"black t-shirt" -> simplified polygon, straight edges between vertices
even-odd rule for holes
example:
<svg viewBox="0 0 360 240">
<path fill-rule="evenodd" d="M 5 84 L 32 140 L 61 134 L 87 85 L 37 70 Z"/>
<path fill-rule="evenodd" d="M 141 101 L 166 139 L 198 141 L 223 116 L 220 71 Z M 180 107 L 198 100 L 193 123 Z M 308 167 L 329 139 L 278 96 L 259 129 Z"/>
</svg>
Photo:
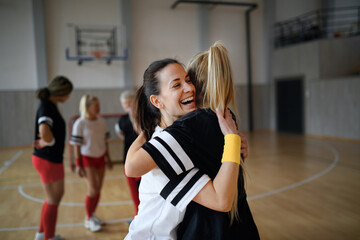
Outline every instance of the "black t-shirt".
<svg viewBox="0 0 360 240">
<path fill-rule="evenodd" d="M 133 128 L 132 122 L 131 122 L 129 114 L 127 114 L 119 118 L 118 123 L 118 125 L 121 131 L 123 132 L 124 136 L 124 161 L 125 161 L 128 150 L 133 142 L 134 142 L 138 135 L 136 133 Z"/>
<path fill-rule="evenodd" d="M 217 117 L 215 113 L 208 109 L 201 109 L 192 112 L 177 120 L 169 127 L 164 130 L 172 136 L 180 145 L 195 166 L 212 179 L 215 178 L 221 166 L 221 161 L 224 143 L 224 137 L 219 126 Z M 259 239 L 259 235 L 248 205 L 246 199 L 242 172 L 240 172 L 238 182 L 238 202 L 239 220 L 235 221 L 229 229 L 229 214 L 211 210 L 196 203 L 192 202 L 188 205 L 183 222 L 179 225 L 177 234 L 178 239 L 212 239 L 216 240 L 231 239 Z M 170 167 L 165 158 L 159 156 L 159 152 L 155 149 L 154 140 L 144 144 L 143 147 L 153 158 L 159 167 L 171 180 L 169 184 L 179 178 L 179 170 L 174 172 L 174 166 Z M 170 149 L 174 150 L 172 141 L 159 135 L 158 141 L 171 153 Z M 180 168 L 187 172 L 188 169 L 179 164 Z M 179 162 L 181 157 L 179 156 Z"/>
<path fill-rule="evenodd" d="M 35 131 L 35 140 L 39 139 L 38 134 L 39 136 L 39 125 L 43 123 L 47 124 L 50 128 L 54 138 L 55 138 L 55 145 L 45 147 L 41 149 L 34 149 L 34 155 L 47 160 L 51 162 L 58 163 L 63 163 L 63 156 L 65 144 L 65 139 L 66 131 L 65 122 L 60 113 L 56 105 L 52 102 L 48 100 L 41 100 L 41 101 L 36 114 Z"/>
</svg>

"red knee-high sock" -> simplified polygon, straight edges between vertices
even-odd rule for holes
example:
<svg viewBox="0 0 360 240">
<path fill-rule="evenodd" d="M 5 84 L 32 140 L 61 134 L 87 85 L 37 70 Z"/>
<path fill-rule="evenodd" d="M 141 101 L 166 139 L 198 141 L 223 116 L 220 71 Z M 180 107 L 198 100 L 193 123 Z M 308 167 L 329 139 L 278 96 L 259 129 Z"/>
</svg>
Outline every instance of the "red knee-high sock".
<svg viewBox="0 0 360 240">
<path fill-rule="evenodd" d="M 100 197 L 100 193 L 98 193 L 94 198 L 94 202 L 93 203 L 91 211 L 92 209 L 92 213 L 95 213 L 95 211 L 97 207 Z"/>
<path fill-rule="evenodd" d="M 40 224 L 38 232 L 40 233 L 44 232 L 44 229 L 43 222 L 45 211 L 46 201 L 45 201 L 42 206 L 40 221 Z"/>
<path fill-rule="evenodd" d="M 43 220 L 43 224 L 45 237 L 46 240 L 50 238 L 54 237 L 55 233 L 56 222 L 57 216 L 58 205 L 52 205 L 45 202 L 46 206 L 45 207 L 45 211 Z"/>
<path fill-rule="evenodd" d="M 135 210 L 135 215 L 137 215 L 138 211 L 138 206 L 140 203 L 139 198 L 139 194 L 138 190 L 140 178 L 137 178 L 127 177 L 127 180 L 130 191 L 134 206 Z"/>
<path fill-rule="evenodd" d="M 92 213 L 92 207 L 94 200 L 94 196 L 93 198 L 87 195 L 86 194 L 85 203 L 85 208 L 88 220 L 89 219 L 90 219 L 92 215 L 93 211 Z"/>
</svg>

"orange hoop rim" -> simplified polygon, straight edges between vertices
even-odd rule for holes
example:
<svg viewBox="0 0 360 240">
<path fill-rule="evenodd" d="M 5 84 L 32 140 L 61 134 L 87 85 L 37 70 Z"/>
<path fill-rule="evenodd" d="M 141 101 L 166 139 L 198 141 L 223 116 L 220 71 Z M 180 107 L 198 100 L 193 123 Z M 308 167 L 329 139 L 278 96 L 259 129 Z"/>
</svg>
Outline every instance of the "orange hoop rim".
<svg viewBox="0 0 360 240">
<path fill-rule="evenodd" d="M 105 55 L 105 51 L 103 50 L 94 50 L 89 53 L 94 56 L 94 57 L 98 59 L 104 56 Z"/>
</svg>

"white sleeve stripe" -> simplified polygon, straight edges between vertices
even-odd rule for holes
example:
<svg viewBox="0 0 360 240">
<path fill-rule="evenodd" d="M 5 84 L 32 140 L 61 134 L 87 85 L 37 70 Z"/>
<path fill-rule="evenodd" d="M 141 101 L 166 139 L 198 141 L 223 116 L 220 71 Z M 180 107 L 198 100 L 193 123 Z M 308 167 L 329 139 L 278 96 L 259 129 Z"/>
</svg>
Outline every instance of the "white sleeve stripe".
<svg viewBox="0 0 360 240">
<path fill-rule="evenodd" d="M 43 116 L 38 119 L 38 123 L 39 125 L 44 122 L 48 124 L 48 125 L 52 127 L 53 125 L 53 121 L 50 117 L 44 116 Z"/>
<path fill-rule="evenodd" d="M 181 191 L 183 188 L 192 178 L 199 170 L 196 167 L 189 172 L 188 173 L 172 191 L 168 196 L 166 199 L 166 200 L 170 202 L 178 195 L 180 189 Z"/>
<path fill-rule="evenodd" d="M 152 145 L 157 149 L 168 162 L 176 173 L 177 174 L 179 174 L 183 172 L 183 171 L 175 160 L 163 145 L 159 142 L 154 139 L 152 139 L 148 142 Z"/>
<path fill-rule="evenodd" d="M 185 210 L 187 206 L 192 200 L 201 190 L 207 183 L 210 179 L 208 176 L 199 172 L 199 171 L 200 170 L 195 168 L 191 170 L 171 192 L 166 199 L 166 201 L 171 202 L 177 208 L 181 211 Z"/>
<path fill-rule="evenodd" d="M 157 136 L 164 141 L 165 141 L 174 152 L 177 157 L 178 155 L 178 157 L 184 165 L 186 171 L 191 169 L 194 167 L 193 163 L 189 157 L 178 142 L 177 141 L 171 134 L 165 131 L 162 132 L 162 133 Z"/>
<path fill-rule="evenodd" d="M 181 211 L 184 211 L 188 205 L 193 199 L 203 188 L 210 180 L 210 178 L 206 175 L 204 175 L 200 177 L 200 178 L 186 194 L 182 198 L 177 204 L 176 207 L 177 208 Z"/>
</svg>

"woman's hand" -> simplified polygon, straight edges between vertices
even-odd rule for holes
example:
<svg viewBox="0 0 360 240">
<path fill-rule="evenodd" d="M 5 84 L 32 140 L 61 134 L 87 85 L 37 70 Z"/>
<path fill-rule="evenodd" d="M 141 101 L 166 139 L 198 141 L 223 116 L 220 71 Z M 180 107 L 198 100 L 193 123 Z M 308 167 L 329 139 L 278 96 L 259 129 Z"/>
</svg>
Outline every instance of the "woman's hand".
<svg viewBox="0 0 360 240">
<path fill-rule="evenodd" d="M 241 140 L 241 152 L 244 159 L 244 160 L 248 158 L 250 150 L 249 151 L 249 146 L 248 141 L 245 135 L 239 131 L 238 134 L 239 136 L 240 134 Z"/>
<path fill-rule="evenodd" d="M 226 109 L 225 111 L 225 115 L 218 107 L 216 110 L 216 114 L 218 119 L 219 125 L 224 136 L 228 134 L 238 134 L 236 123 L 233 119 L 229 109 Z"/>
<path fill-rule="evenodd" d="M 85 171 L 83 167 L 77 166 L 76 168 L 76 172 L 79 177 L 85 177 L 86 173 L 85 175 Z"/>
<path fill-rule="evenodd" d="M 33 143 L 33 147 L 37 149 L 41 149 L 48 146 L 48 143 L 42 139 L 41 138 L 39 139 L 34 141 Z"/>
</svg>

